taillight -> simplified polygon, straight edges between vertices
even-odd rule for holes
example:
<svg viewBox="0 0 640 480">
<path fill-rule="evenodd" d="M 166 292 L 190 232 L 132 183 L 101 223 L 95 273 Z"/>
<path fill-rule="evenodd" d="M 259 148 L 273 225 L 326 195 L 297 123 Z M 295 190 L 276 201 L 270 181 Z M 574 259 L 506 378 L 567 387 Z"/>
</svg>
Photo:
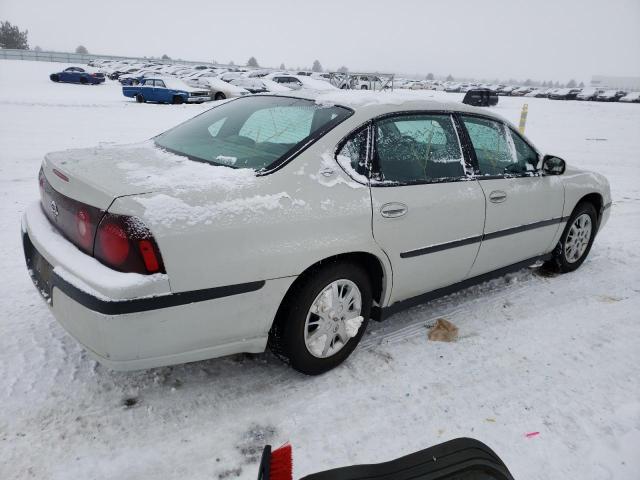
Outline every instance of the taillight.
<svg viewBox="0 0 640 480">
<path fill-rule="evenodd" d="M 159 250 L 149 230 L 139 219 L 132 217 L 106 213 L 98 226 L 94 248 L 94 257 L 106 265 L 119 271 L 146 274 L 156 273 L 164 271 Z"/>
<path fill-rule="evenodd" d="M 76 224 L 77 240 L 80 245 L 86 250 L 92 249 L 93 237 L 93 227 L 92 227 L 90 215 L 86 209 L 81 207 L 76 214 Z"/>
</svg>

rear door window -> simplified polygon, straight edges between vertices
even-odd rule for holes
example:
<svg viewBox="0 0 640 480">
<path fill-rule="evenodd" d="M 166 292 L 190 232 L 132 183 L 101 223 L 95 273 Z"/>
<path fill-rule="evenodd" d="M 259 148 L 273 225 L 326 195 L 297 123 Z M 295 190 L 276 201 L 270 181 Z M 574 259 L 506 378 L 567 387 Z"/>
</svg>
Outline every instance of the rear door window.
<svg viewBox="0 0 640 480">
<path fill-rule="evenodd" d="M 454 124 L 450 115 L 401 115 L 378 121 L 376 125 L 376 140 L 375 144 L 377 165 L 382 180 L 387 182 L 416 183 L 438 180 L 457 179 L 465 176 L 463 157 Z"/>
</svg>

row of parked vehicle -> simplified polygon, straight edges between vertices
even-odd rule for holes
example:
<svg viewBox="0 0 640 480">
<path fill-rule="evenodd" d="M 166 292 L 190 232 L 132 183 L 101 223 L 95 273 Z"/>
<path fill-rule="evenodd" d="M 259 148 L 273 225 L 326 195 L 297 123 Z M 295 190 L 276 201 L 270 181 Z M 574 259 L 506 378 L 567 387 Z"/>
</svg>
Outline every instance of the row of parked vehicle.
<svg viewBox="0 0 640 480">
<path fill-rule="evenodd" d="M 456 83 L 443 83 L 439 89 L 443 89 L 447 92 L 467 92 L 470 90 L 481 88 L 490 90 L 500 96 L 519 96 L 541 98 L 548 98 L 554 100 L 573 100 L 596 101 L 614 102 L 618 101 L 634 103 L 640 103 L 640 92 L 630 92 L 614 89 L 594 88 L 590 87 L 584 88 L 544 88 L 525 86 L 520 87 L 498 84 Z"/>
<path fill-rule="evenodd" d="M 200 103 L 211 100 L 219 100 L 247 95 L 252 93 L 283 92 L 305 88 L 317 90 L 329 90 L 337 88 L 329 82 L 329 74 L 306 72 L 297 73 L 264 69 L 249 69 L 241 67 L 219 67 L 208 65 L 196 65 L 166 64 L 150 62 L 146 63 L 135 63 L 128 61 L 95 60 L 89 64 L 110 79 L 119 81 L 123 86 L 123 94 L 140 102 L 185 103 Z"/>
</svg>

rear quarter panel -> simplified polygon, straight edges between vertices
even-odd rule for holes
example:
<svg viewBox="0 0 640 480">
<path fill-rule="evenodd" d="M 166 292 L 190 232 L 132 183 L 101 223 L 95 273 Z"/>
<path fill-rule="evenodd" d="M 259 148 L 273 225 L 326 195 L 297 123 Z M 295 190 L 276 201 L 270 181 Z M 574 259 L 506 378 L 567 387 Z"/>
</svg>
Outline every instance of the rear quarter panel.
<svg viewBox="0 0 640 480">
<path fill-rule="evenodd" d="M 168 273 L 172 291 L 176 292 L 299 275 L 308 267 L 330 256 L 351 252 L 370 252 L 380 259 L 386 272 L 391 273 L 388 261 L 373 239 L 371 228 L 371 201 L 369 188 L 352 180 L 339 166 L 332 156 L 336 145 L 351 128 L 343 124 L 337 127 L 284 167 L 268 175 L 253 178 L 237 188 L 220 185 L 186 191 L 166 191 L 118 198 L 110 208 L 112 212 L 139 216 L 151 230 L 157 240 Z M 321 173 L 326 167 L 334 171 L 328 177 Z"/>
</svg>

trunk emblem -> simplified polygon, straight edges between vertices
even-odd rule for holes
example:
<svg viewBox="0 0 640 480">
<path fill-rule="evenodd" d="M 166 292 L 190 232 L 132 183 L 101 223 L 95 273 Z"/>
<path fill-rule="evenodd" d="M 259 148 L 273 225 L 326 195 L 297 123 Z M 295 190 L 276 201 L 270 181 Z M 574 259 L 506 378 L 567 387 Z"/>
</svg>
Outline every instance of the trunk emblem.
<svg viewBox="0 0 640 480">
<path fill-rule="evenodd" d="M 50 204 L 50 207 L 51 211 L 56 218 L 58 217 L 59 213 L 58 207 L 55 201 L 52 200 Z"/>
</svg>

